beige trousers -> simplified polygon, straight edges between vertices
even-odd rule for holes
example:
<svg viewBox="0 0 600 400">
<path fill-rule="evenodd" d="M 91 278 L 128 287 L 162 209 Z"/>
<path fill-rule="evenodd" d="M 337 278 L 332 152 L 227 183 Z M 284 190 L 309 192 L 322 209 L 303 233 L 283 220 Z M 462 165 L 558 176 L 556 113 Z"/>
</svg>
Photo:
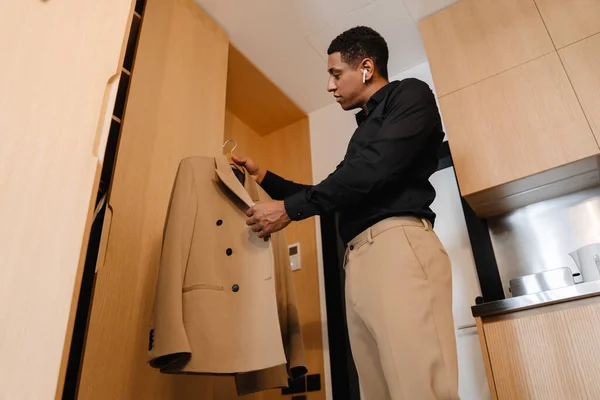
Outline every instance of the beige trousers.
<svg viewBox="0 0 600 400">
<path fill-rule="evenodd" d="M 456 344 L 452 310 L 452 282 L 450 261 L 442 245 L 428 221 L 410 217 L 393 217 L 377 223 L 350 242 L 346 254 L 346 310 L 351 349 L 366 400 L 453 400 L 458 399 L 458 368 Z"/>
</svg>

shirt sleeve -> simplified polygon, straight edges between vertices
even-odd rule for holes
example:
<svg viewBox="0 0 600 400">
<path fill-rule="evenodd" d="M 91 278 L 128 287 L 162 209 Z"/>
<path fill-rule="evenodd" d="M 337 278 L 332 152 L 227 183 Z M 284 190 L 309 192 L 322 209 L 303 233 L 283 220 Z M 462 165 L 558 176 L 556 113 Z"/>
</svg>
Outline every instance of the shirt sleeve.
<svg viewBox="0 0 600 400">
<path fill-rule="evenodd" d="M 285 179 L 269 171 L 268 170 L 260 185 L 273 200 L 283 200 L 287 197 L 304 190 L 306 190 L 312 187 L 311 185 L 305 185 L 296 183 Z"/>
<path fill-rule="evenodd" d="M 298 221 L 325 212 L 335 211 L 340 208 L 356 204 L 368 194 L 378 189 L 389 178 L 401 179 L 411 165 L 420 155 L 434 132 L 439 130 L 440 119 L 433 93 L 424 82 L 413 80 L 411 84 L 404 87 L 400 91 L 390 94 L 381 127 L 367 144 L 354 155 L 346 160 L 336 171 L 318 185 L 304 189 L 285 198 L 285 207 L 290 219 Z"/>
</svg>

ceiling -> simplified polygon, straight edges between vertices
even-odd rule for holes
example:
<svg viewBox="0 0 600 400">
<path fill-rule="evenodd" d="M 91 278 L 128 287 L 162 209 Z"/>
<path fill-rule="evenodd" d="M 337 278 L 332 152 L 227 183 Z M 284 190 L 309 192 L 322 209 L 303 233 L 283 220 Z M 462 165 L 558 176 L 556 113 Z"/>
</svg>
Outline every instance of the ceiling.
<svg viewBox="0 0 600 400">
<path fill-rule="evenodd" d="M 417 25 L 419 20 L 458 1 L 455 0 L 243 0 L 195 0 L 228 34 L 232 43 L 305 112 L 310 113 L 333 102 L 332 96 L 326 92 L 326 50 L 331 40 L 346 29 L 359 25 L 369 26 L 381 33 L 388 43 L 390 50 L 389 75 L 393 76 L 425 61 L 426 57 Z"/>
</svg>

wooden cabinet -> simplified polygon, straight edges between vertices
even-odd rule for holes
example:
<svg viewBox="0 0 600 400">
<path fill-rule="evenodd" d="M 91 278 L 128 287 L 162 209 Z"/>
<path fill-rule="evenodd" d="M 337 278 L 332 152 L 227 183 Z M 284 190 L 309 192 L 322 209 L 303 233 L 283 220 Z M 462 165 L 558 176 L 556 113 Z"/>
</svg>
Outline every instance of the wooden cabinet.
<svg viewBox="0 0 600 400">
<path fill-rule="evenodd" d="M 132 12 L 132 0 L 113 0 L 91 1 L 66 0 L 62 1 L 5 1 L 0 3 L 0 46 L 2 61 L 0 65 L 0 230 L 0 331 L 0 397 L 16 399 L 49 399 L 55 397 L 59 378 L 65 367 L 63 349 L 68 347 L 72 323 L 72 301 L 80 280 L 82 248 L 86 245 L 98 182 L 117 86 L 124 45 Z"/>
<path fill-rule="evenodd" d="M 574 162 L 599 153 L 599 149 L 557 54 L 552 53 L 439 99 L 458 179 L 463 194 L 475 209 L 486 200 L 478 193 L 545 171 Z M 508 191 L 501 196 L 512 194 Z"/>
<path fill-rule="evenodd" d="M 285 157 L 291 147 L 310 158 L 309 127 L 307 115 L 298 120 L 297 107 L 238 52 L 229 60 L 229 40 L 225 32 L 191 0 L 147 0 L 135 61 L 109 199 L 109 211 L 105 222 L 79 385 L 78 397 L 86 400 L 126 398 L 228 400 L 237 398 L 233 376 L 187 375 L 162 374 L 147 364 L 148 337 L 165 220 L 173 183 L 180 159 L 191 156 L 216 156 L 221 154 L 224 139 L 238 140 L 237 153 L 254 155 L 264 165 L 289 174 L 289 178 L 310 183 L 311 169 L 300 166 L 305 157 L 299 157 L 295 164 Z M 302 243 L 303 270 L 294 274 L 302 324 L 311 328 L 303 330 L 307 364 L 311 374 L 324 374 L 323 349 L 320 322 L 319 282 L 317 274 L 316 237 L 314 221 L 306 221 L 288 229 L 288 241 Z M 251 118 L 253 124 L 262 126 L 262 135 L 249 127 L 230 112 L 226 120 L 226 101 L 234 104 L 237 111 L 244 105 L 238 98 L 249 99 L 258 89 L 263 89 L 261 101 L 246 104 L 245 116 L 263 112 L 269 102 L 275 103 L 274 111 L 289 110 L 276 118 Z M 282 390 L 270 390 L 243 397 L 250 399 L 282 399 Z M 309 400 L 325 399 L 325 391 L 306 394 Z M 288 118 L 284 128 L 263 132 L 282 123 L 282 118 Z M 212 58 L 210 63 L 205 62 L 207 53 Z M 234 98 L 226 100 L 226 91 Z"/>
<path fill-rule="evenodd" d="M 580 40 L 600 32 L 600 0 L 535 0 L 547 28 L 556 47 L 559 49 Z"/>
<path fill-rule="evenodd" d="M 596 137 L 596 140 L 600 141 L 600 34 L 595 35 L 558 51 L 561 58 L 588 120 Z M 597 14 L 600 15 L 600 9 Z"/>
<path fill-rule="evenodd" d="M 530 204 L 599 184 L 598 165 L 600 150 L 597 142 L 600 119 L 599 77 L 598 73 L 600 43 L 594 36 L 560 49 L 560 57 L 555 49 L 600 31 L 600 0 L 464 0 L 420 22 L 420 27 L 430 64 L 462 194 L 480 217 L 499 214 Z"/>
<path fill-rule="evenodd" d="M 558 304 L 496 317 L 489 317 L 479 321 L 478 328 L 486 365 L 492 398 L 500 400 L 558 400 L 571 399 L 594 400 L 600 398 L 600 317 L 600 296 L 568 303 Z"/>
<path fill-rule="evenodd" d="M 554 48 L 533 0 L 462 0 L 456 4 L 421 21 L 420 29 L 433 75 L 437 93 L 441 97 L 551 52 Z"/>
</svg>

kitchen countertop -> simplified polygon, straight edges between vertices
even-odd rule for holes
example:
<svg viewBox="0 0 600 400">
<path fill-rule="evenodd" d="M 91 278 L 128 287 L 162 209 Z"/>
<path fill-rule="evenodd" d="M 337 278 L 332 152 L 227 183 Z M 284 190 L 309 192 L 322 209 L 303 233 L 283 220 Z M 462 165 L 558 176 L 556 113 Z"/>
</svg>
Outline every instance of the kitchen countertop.
<svg viewBox="0 0 600 400">
<path fill-rule="evenodd" d="M 471 309 L 474 317 L 486 317 L 503 314 L 535 308 L 581 299 L 589 297 L 600 296 L 600 281 L 592 281 L 562 288 L 550 290 L 533 294 L 514 297 L 473 306 Z"/>
</svg>

